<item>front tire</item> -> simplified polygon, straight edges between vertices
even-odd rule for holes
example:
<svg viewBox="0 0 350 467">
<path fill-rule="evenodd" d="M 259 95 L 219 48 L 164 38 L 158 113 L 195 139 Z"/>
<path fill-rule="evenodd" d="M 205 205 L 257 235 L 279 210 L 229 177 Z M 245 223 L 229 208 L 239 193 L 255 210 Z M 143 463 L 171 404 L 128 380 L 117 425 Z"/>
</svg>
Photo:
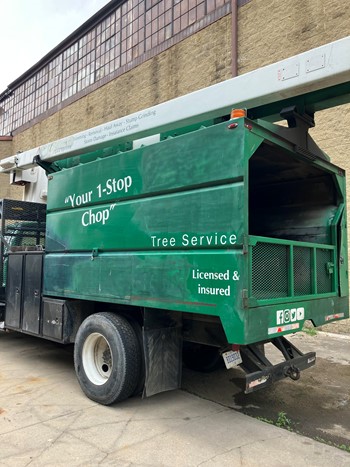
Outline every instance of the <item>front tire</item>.
<svg viewBox="0 0 350 467">
<path fill-rule="evenodd" d="M 74 362 L 76 374 L 80 385 L 87 397 L 103 405 L 109 405 L 124 400 L 133 394 L 141 377 L 141 351 L 139 341 L 132 325 L 124 317 L 108 312 L 90 315 L 81 325 L 76 336 L 74 351 Z"/>
</svg>

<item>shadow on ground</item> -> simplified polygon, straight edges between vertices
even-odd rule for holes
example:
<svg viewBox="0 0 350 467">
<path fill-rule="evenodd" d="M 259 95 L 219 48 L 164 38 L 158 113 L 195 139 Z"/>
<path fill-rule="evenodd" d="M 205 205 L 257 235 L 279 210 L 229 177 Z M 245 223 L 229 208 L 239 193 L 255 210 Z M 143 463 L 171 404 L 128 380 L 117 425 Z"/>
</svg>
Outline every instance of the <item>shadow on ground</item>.
<svg viewBox="0 0 350 467">
<path fill-rule="evenodd" d="M 251 394 L 244 394 L 243 390 L 244 384 L 243 374 L 240 369 L 229 370 L 221 369 L 214 373 L 206 374 L 184 369 L 183 376 L 183 388 L 188 391 L 206 399 L 216 402 L 251 416 L 284 427 L 317 440 L 322 440 L 338 446 L 344 446 L 350 449 L 350 339 L 332 336 L 328 336 L 324 333 L 317 333 L 316 337 L 302 334 L 295 336 L 293 342 L 298 341 L 296 345 L 304 352 L 315 351 L 318 356 L 316 365 L 310 369 L 302 372 L 300 380 L 296 381 L 286 379 L 277 383 L 270 387 Z"/>
</svg>

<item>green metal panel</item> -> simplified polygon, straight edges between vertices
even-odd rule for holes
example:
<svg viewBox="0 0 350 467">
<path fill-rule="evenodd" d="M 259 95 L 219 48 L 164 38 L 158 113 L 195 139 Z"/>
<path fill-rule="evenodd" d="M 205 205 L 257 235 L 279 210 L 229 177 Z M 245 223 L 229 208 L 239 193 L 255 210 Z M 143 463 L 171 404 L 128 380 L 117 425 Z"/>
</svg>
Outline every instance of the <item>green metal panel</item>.
<svg viewBox="0 0 350 467">
<path fill-rule="evenodd" d="M 128 201 L 49 213 L 46 245 L 47 251 L 83 251 L 95 249 L 102 250 L 140 250 L 198 248 L 231 248 L 243 243 L 243 218 L 235 215 L 236 210 L 243 212 L 243 183 L 239 182 L 218 187 L 202 188 L 195 190 Z"/>
<path fill-rule="evenodd" d="M 290 241 L 260 237 L 249 237 L 252 281 L 249 288 L 252 306 L 267 303 L 276 303 L 284 301 L 286 297 L 291 298 L 295 301 L 315 297 L 326 294 L 335 295 L 338 289 L 338 271 L 335 246 L 329 245 Z"/>
<path fill-rule="evenodd" d="M 74 208 L 107 202 L 113 202 L 133 198 L 150 196 L 172 192 L 190 190 L 202 186 L 222 185 L 226 183 L 242 180 L 244 168 L 245 130 L 242 124 L 233 131 L 228 129 L 225 123 L 174 138 L 170 138 L 164 141 L 132 151 L 123 153 L 117 153 L 113 156 L 101 159 L 53 174 L 49 179 L 48 211 Z"/>
<path fill-rule="evenodd" d="M 46 251 L 44 270 L 44 291 L 45 295 L 109 302 L 219 316 L 229 343 L 244 344 L 264 340 L 300 329 L 307 318 L 318 324 L 348 315 L 345 269 L 339 260 L 338 247 L 339 232 L 344 233 L 345 225 L 339 226 L 344 198 L 344 178 L 328 161 L 300 159 L 291 144 L 256 124 L 242 119 L 193 131 L 146 147 L 94 160 L 95 156 L 87 157 L 91 161 L 50 175 L 49 182 Z M 253 212 L 250 185 L 259 181 L 261 194 L 269 183 L 278 184 L 279 172 L 272 165 L 282 164 L 284 182 L 297 194 L 280 196 L 282 205 L 281 223 L 288 224 L 279 230 L 286 238 L 273 238 L 269 235 L 253 232 L 251 218 L 265 213 Z M 314 188 L 325 198 L 325 207 L 313 209 L 313 202 L 304 214 L 299 216 L 300 188 L 306 193 Z M 275 188 L 266 199 L 266 210 L 276 224 L 279 209 L 267 205 L 275 197 Z M 289 227 L 288 203 L 292 203 L 295 226 Z M 297 235 L 313 241 L 296 241 L 292 235 Z M 341 242 L 346 265 L 344 235 Z M 344 299 L 339 299 L 339 283 L 343 291 Z M 294 185 L 297 177 L 304 177 L 301 184 Z M 260 256 L 254 253 L 257 246 L 262 247 Z M 310 226 L 314 230 L 312 235 L 305 234 Z M 264 169 L 259 179 L 259 166 Z M 250 170 L 253 162 L 256 170 Z"/>
<path fill-rule="evenodd" d="M 312 321 L 315 326 L 319 326 L 335 319 L 341 319 L 349 317 L 349 312 L 348 297 L 318 297 L 317 299 L 311 300 L 295 301 L 291 299 L 278 304 L 261 306 L 257 308 L 251 308 L 244 311 L 244 321 L 245 343 L 259 342 L 283 335 L 297 332 L 302 330 L 304 322 L 308 320 Z M 224 325 L 226 329 L 230 327 L 229 316 L 224 315 Z"/>
<path fill-rule="evenodd" d="M 53 253 L 45 256 L 45 275 L 44 294 L 48 295 L 78 298 L 175 310 L 218 316 L 227 316 L 230 322 L 230 338 L 244 341 L 242 321 L 243 316 L 240 311 L 242 307 L 242 285 L 248 280 L 244 275 L 244 266 L 245 258 L 241 251 L 211 251 L 187 252 L 111 253 L 103 253 L 95 257 L 85 254 L 69 254 Z"/>
</svg>

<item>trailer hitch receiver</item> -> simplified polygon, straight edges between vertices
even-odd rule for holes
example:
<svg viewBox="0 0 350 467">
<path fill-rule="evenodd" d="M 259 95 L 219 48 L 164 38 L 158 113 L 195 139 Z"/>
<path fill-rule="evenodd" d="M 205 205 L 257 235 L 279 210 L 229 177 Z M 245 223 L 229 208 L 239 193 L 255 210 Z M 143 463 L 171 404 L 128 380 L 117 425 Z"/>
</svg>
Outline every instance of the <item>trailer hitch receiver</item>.
<svg viewBox="0 0 350 467">
<path fill-rule="evenodd" d="M 300 370 L 296 367 L 293 365 L 287 369 L 285 375 L 286 373 L 286 376 L 291 378 L 292 380 L 296 381 L 300 379 Z"/>
<path fill-rule="evenodd" d="M 279 337 L 268 341 L 275 346 L 281 353 L 285 360 L 276 364 L 271 363 L 261 349 L 261 343 L 244 346 L 240 347 L 242 358 L 242 364 L 240 365 L 246 373 L 246 386 L 245 393 L 250 393 L 268 386 L 274 382 L 289 377 L 295 381 L 300 379 L 300 375 L 302 370 L 309 368 L 315 364 L 316 358 L 316 354 L 312 352 L 304 354 L 284 337 Z"/>
</svg>

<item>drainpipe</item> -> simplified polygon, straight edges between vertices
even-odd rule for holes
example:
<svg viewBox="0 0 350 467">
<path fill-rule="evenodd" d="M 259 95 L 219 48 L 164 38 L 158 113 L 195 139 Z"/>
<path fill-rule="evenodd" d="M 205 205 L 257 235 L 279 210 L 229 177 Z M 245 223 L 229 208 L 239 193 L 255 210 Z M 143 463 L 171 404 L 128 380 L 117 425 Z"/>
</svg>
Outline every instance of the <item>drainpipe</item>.
<svg viewBox="0 0 350 467">
<path fill-rule="evenodd" d="M 231 64 L 232 62 L 231 69 L 232 75 L 233 77 L 237 76 L 238 72 L 238 16 L 237 12 L 238 8 L 238 4 L 237 0 L 231 0 Z"/>
</svg>

